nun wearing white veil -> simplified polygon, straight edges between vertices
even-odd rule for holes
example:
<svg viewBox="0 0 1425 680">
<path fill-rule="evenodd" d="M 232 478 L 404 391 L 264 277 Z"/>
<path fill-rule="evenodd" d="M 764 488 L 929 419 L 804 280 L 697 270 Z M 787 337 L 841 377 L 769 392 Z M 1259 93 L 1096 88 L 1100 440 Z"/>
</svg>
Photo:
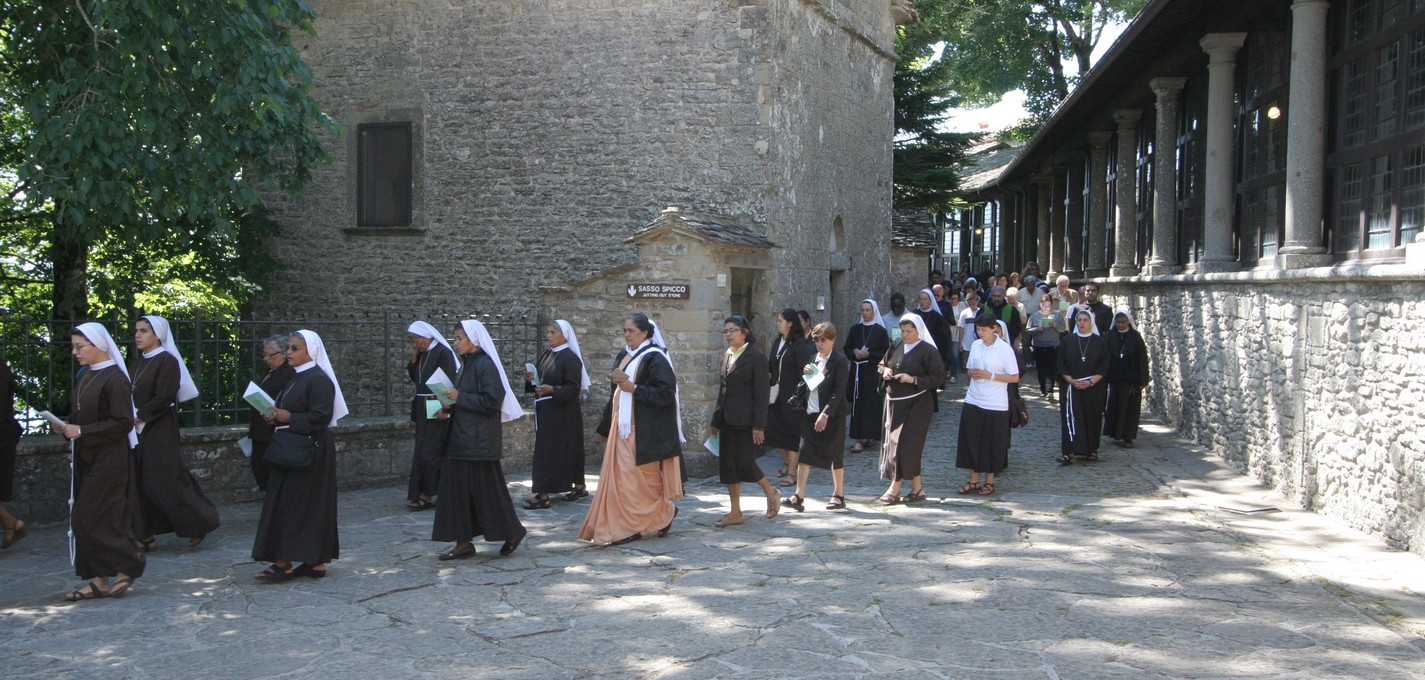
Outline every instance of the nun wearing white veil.
<svg viewBox="0 0 1425 680">
<path fill-rule="evenodd" d="M 483 537 L 486 542 L 503 542 L 499 555 L 506 556 L 513 553 L 527 533 L 516 512 L 501 465 L 503 423 L 523 417 L 524 412 L 511 388 L 497 349 L 487 329 L 477 320 L 465 319 L 456 332 L 456 351 L 461 354 L 462 368 L 448 397 L 455 402 L 448 407 L 452 424 L 437 498 L 432 540 L 453 542 L 453 546 L 438 556 L 443 562 L 476 556 L 475 537 Z"/>
<path fill-rule="evenodd" d="M 532 495 L 521 504 L 527 509 L 550 508 L 549 494 L 562 492 L 564 501 L 574 501 L 588 496 L 584 475 L 585 457 L 582 412 L 579 395 L 591 385 L 574 329 L 567 320 L 557 320 L 548 327 L 546 335 L 548 347 L 542 350 L 535 363 L 536 373 L 526 371 L 524 391 L 535 395 L 535 441 L 532 465 Z"/>
<path fill-rule="evenodd" d="M 885 433 L 882 440 L 880 467 L 882 477 L 891 480 L 888 489 L 877 501 L 881 504 L 921 501 L 926 498 L 921 482 L 921 461 L 925 443 L 935 408 L 935 391 L 945 383 L 945 368 L 941 355 L 922 317 L 914 313 L 907 313 L 900 319 L 901 339 L 887 354 L 877 368 L 887 386 L 886 397 Z M 900 493 L 903 480 L 910 480 L 912 490 L 902 498 Z"/>
<path fill-rule="evenodd" d="M 271 566 L 255 575 L 261 581 L 278 582 L 298 576 L 320 578 L 326 575 L 327 564 L 339 557 L 336 454 L 334 439 L 330 431 L 349 411 L 322 339 L 312 330 L 298 330 L 290 338 L 286 357 L 296 373 L 288 386 L 276 397 L 276 411 L 267 419 L 281 430 L 313 438 L 316 445 L 315 459 L 307 470 L 272 469 L 251 556 L 258 562 L 272 562 Z"/>
<path fill-rule="evenodd" d="M 1061 387 L 1061 454 L 1057 460 L 1063 465 L 1071 464 L 1074 456 L 1082 456 L 1091 461 L 1097 461 L 1103 425 L 1107 386 L 1103 383 L 1110 370 L 1110 357 L 1107 343 L 1097 328 L 1093 311 L 1081 305 L 1074 311 L 1073 324 L 1074 332 L 1061 338 L 1056 371 L 1064 378 Z"/>
<path fill-rule="evenodd" d="M 876 368 L 891 346 L 889 330 L 885 326 L 876 301 L 868 298 L 859 304 L 860 323 L 851 326 L 843 347 L 844 354 L 852 362 L 852 371 L 848 381 L 848 399 L 850 406 L 849 436 L 855 441 L 851 452 L 861 452 L 881 438 L 883 429 L 882 414 L 882 395 L 877 388 L 880 381 Z"/>
<path fill-rule="evenodd" d="M 72 393 L 70 421 L 57 429 L 72 442 L 72 470 L 70 524 L 71 560 L 78 576 L 90 581 L 64 597 L 69 602 L 123 595 L 144 572 L 145 559 L 134 532 L 133 518 L 138 509 L 138 492 L 132 464 L 134 410 L 128 373 L 112 337 L 101 324 L 83 323 L 71 332 L 72 355 L 85 367 Z"/>
<path fill-rule="evenodd" d="M 203 493 L 182 459 L 177 403 L 197 398 L 198 391 L 173 338 L 169 322 L 161 316 L 142 316 L 135 324 L 135 345 L 141 355 L 133 358 L 128 368 L 132 381 L 132 392 L 137 414 L 138 445 L 135 450 L 135 472 L 140 492 L 140 511 L 135 518 L 135 530 L 147 553 L 157 549 L 155 536 L 170 533 L 189 540 L 189 547 L 195 547 L 220 524 L 218 509 Z"/>
<path fill-rule="evenodd" d="M 412 510 L 426 510 L 434 507 L 433 497 L 437 494 L 444 447 L 449 428 L 448 415 L 441 408 L 431 417 L 427 407 L 430 402 L 439 402 L 426 385 L 438 368 L 452 381 L 457 374 L 460 364 L 453 349 L 445 338 L 428 322 L 416 320 L 406 329 L 412 340 L 413 350 L 407 367 L 408 375 L 414 386 L 415 394 L 412 401 L 410 417 L 414 425 L 415 438 L 406 505 Z"/>
</svg>

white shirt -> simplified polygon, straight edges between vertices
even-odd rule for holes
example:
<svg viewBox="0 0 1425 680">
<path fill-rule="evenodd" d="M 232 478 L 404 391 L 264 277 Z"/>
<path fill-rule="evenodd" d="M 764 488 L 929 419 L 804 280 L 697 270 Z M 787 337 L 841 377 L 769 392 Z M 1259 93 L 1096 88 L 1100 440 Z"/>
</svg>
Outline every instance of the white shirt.
<svg viewBox="0 0 1425 680">
<path fill-rule="evenodd" d="M 976 339 L 971 347 L 967 367 L 987 370 L 998 375 L 1017 375 L 1019 371 L 1016 357 L 1008 342 L 1001 339 L 995 341 L 993 345 L 987 347 L 982 340 Z M 991 411 L 1009 411 L 1008 392 L 1009 384 L 987 379 L 971 379 L 964 402 Z"/>
<path fill-rule="evenodd" d="M 978 310 L 973 310 L 967 306 L 960 313 L 958 317 L 958 324 L 962 329 L 961 347 L 963 351 L 970 351 L 973 343 L 977 341 L 977 335 L 974 329 L 976 316 L 983 310 L 983 306 Z"/>
</svg>

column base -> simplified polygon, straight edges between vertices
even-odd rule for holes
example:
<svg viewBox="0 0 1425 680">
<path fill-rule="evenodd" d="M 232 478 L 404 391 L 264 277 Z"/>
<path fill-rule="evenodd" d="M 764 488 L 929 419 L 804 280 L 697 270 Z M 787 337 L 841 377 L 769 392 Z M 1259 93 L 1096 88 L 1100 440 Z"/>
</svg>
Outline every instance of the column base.
<svg viewBox="0 0 1425 680">
<path fill-rule="evenodd" d="M 1174 275 L 1182 273 L 1183 267 L 1177 264 L 1161 263 L 1150 263 L 1143 269 L 1142 274 L 1146 276 L 1155 276 Z"/>
<path fill-rule="evenodd" d="M 1116 277 L 1130 277 L 1140 275 L 1140 270 L 1137 266 L 1124 264 L 1113 264 L 1109 271 L 1110 275 Z"/>
<path fill-rule="evenodd" d="M 1276 259 L 1278 269 L 1300 269 L 1326 266 L 1331 263 L 1331 256 L 1323 252 L 1279 252 Z"/>
<path fill-rule="evenodd" d="M 1240 263 L 1234 260 L 1202 260 L 1197 263 L 1196 273 L 1231 272 L 1241 271 L 1241 267 Z"/>
<path fill-rule="evenodd" d="M 1084 272 L 1084 277 L 1091 279 L 1101 278 L 1106 276 L 1109 274 L 1109 270 L 1105 268 L 1091 268 Z"/>
<path fill-rule="evenodd" d="M 1083 279 L 1084 275 L 1084 271 L 1074 270 L 1068 270 L 1063 273 L 1067 276 L 1073 281 L 1079 281 Z"/>
</svg>

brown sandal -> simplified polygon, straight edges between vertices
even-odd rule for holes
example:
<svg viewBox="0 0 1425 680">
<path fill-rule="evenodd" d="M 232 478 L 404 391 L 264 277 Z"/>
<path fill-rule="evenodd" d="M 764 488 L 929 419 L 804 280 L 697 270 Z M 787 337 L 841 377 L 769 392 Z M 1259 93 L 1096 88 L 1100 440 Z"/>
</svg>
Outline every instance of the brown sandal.
<svg viewBox="0 0 1425 680">
<path fill-rule="evenodd" d="M 992 483 L 985 483 L 979 492 L 979 495 L 992 495 L 995 491 L 995 485 Z"/>
</svg>

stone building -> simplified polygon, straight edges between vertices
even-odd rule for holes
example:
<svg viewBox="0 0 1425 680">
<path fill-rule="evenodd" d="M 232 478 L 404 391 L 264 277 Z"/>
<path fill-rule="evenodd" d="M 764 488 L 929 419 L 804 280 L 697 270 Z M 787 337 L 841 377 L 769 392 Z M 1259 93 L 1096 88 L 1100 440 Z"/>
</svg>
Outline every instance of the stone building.
<svg viewBox="0 0 1425 680">
<path fill-rule="evenodd" d="M 302 199 L 273 206 L 285 229 L 279 256 L 286 266 L 269 291 L 267 306 L 328 311 L 452 309 L 551 316 L 569 313 L 572 302 L 546 292 L 639 269 L 643 245 L 629 237 L 673 206 L 745 225 L 776 246 L 753 278 L 729 265 L 717 297 L 662 301 L 661 307 L 700 310 L 677 318 L 694 325 L 671 333 L 675 353 L 711 353 L 722 345 L 707 309 L 739 309 L 759 316 L 758 332 L 770 334 L 772 313 L 785 306 L 817 310 L 818 317 L 846 323 L 856 299 L 889 289 L 895 25 L 915 18 L 910 0 L 314 0 L 316 37 L 298 36 L 298 44 L 314 73 L 314 96 L 346 133 L 329 144 L 334 163 L 315 177 Z M 702 263 L 665 260 L 662 281 L 689 284 L 706 274 Z M 611 283 L 604 305 L 614 316 L 650 308 Z"/>
<path fill-rule="evenodd" d="M 891 285 L 890 293 L 881 293 L 875 296 L 883 311 L 888 311 L 889 294 L 899 292 L 906 296 L 908 307 L 914 307 L 914 298 L 917 292 L 928 285 L 930 271 L 935 264 L 935 258 L 941 241 L 939 228 L 930 213 L 923 209 L 908 210 L 894 210 L 892 223 Z"/>
<path fill-rule="evenodd" d="M 1002 267 L 1037 259 L 1052 271 L 1101 282 L 1110 302 L 1133 307 L 1150 346 L 1153 380 L 1146 399 L 1169 422 L 1301 504 L 1377 535 L 1398 547 L 1425 553 L 1425 445 L 1415 425 L 1425 413 L 1425 336 L 1416 328 L 1425 316 L 1425 243 L 1418 242 L 1425 219 L 1425 4 L 1378 0 L 1160 0 L 1150 3 L 1010 164 L 973 197 L 993 206 L 1005 234 Z"/>
</svg>

